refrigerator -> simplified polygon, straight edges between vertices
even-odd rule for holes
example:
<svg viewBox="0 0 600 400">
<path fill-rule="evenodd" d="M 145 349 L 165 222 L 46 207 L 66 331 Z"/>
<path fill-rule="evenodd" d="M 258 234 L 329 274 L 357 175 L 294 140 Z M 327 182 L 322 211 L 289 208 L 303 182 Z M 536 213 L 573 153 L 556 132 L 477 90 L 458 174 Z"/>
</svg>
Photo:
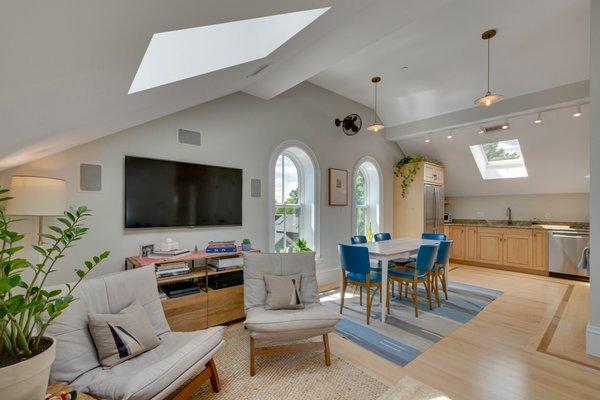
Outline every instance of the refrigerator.
<svg viewBox="0 0 600 400">
<path fill-rule="evenodd" d="M 424 232 L 440 233 L 444 233 L 444 224 L 443 220 L 444 214 L 444 187 L 436 185 L 426 184 L 424 186 Z"/>
</svg>

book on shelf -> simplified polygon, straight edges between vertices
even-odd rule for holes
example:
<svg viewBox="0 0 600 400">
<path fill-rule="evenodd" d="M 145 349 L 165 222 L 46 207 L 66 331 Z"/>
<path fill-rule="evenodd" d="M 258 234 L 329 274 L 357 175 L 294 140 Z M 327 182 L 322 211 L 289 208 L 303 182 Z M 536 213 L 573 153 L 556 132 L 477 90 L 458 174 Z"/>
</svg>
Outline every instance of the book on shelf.
<svg viewBox="0 0 600 400">
<path fill-rule="evenodd" d="M 239 269 L 243 264 L 243 257 L 230 257 L 228 258 L 211 259 L 206 262 L 208 266 L 211 270 L 218 271 L 222 271 L 234 269 Z"/>
<path fill-rule="evenodd" d="M 151 253 L 149 257 L 154 258 L 174 257 L 184 255 L 189 253 L 191 252 L 187 249 L 177 249 L 179 250 L 174 250 L 164 251 L 156 250 Z"/>
<path fill-rule="evenodd" d="M 155 270 L 157 278 L 175 276 L 187 274 L 191 271 L 187 264 L 177 264 L 175 265 L 165 265 L 155 266 Z"/>
<path fill-rule="evenodd" d="M 210 241 L 205 250 L 208 253 L 218 253 L 237 252 L 238 249 L 235 241 Z"/>
</svg>

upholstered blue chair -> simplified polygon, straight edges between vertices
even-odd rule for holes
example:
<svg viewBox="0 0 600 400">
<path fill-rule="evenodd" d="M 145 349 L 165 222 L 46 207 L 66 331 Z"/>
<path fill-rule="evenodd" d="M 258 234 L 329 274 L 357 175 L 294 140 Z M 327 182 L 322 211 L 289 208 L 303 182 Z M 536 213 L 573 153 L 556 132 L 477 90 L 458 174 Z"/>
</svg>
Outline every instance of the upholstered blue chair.
<svg viewBox="0 0 600 400">
<path fill-rule="evenodd" d="M 390 233 L 376 233 L 374 236 L 374 241 L 376 242 L 388 240 L 392 240 L 390 239 L 392 238 Z"/>
<path fill-rule="evenodd" d="M 377 273 L 373 273 L 370 267 L 368 249 L 365 247 L 339 244 L 338 249 L 340 257 L 340 262 L 343 273 L 343 284 L 341 289 L 340 308 L 340 314 L 342 314 L 346 289 L 348 284 L 355 286 L 360 287 L 360 303 L 362 306 L 362 288 L 366 286 L 367 305 L 366 322 L 370 324 L 370 317 L 372 302 L 371 288 L 377 288 L 380 292 L 380 302 L 381 300 L 381 292 L 382 288 L 381 275 Z"/>
<path fill-rule="evenodd" d="M 424 285 L 430 310 L 432 309 L 431 292 L 431 273 L 435 263 L 438 250 L 438 245 L 421 245 L 418 252 L 414 269 L 410 268 L 393 269 L 389 271 L 387 284 L 388 298 L 390 297 L 389 286 L 390 281 L 395 281 L 399 283 L 401 288 L 403 284 L 412 284 L 412 295 L 415 312 L 415 316 L 418 317 L 418 293 L 417 289 L 419 282 Z M 387 305 L 389 314 L 390 306 L 388 301 Z"/>
<path fill-rule="evenodd" d="M 362 244 L 367 243 L 367 239 L 366 236 L 362 235 L 355 235 L 350 237 L 350 242 L 353 244 Z"/>
<path fill-rule="evenodd" d="M 441 233 L 435 233 L 424 232 L 421 236 L 422 239 L 433 240 L 446 240 L 447 238 L 445 234 Z"/>
<path fill-rule="evenodd" d="M 448 299 L 447 276 L 447 267 L 449 262 L 450 252 L 453 242 L 452 240 L 442 240 L 440 243 L 435 263 L 431 275 L 431 280 L 435 294 L 437 305 L 440 306 L 439 289 L 438 280 L 444 292 L 446 300 Z"/>
</svg>

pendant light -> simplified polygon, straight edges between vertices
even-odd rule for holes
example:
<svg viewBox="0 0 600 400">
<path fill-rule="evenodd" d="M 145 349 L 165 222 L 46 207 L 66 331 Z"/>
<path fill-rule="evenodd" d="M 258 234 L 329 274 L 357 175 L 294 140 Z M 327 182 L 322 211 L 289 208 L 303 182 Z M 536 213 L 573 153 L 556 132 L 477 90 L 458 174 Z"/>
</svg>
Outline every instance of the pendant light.
<svg viewBox="0 0 600 400">
<path fill-rule="evenodd" d="M 371 81 L 374 85 L 374 108 L 375 116 L 373 124 L 372 124 L 366 129 L 372 132 L 377 132 L 384 129 L 384 125 L 379 121 L 378 122 L 377 105 L 377 86 L 380 81 L 381 81 L 381 77 L 378 76 L 372 77 Z"/>
<path fill-rule="evenodd" d="M 484 106 L 488 107 L 502 100 L 503 96 L 498 94 L 492 94 L 490 90 L 490 39 L 496 36 L 496 30 L 492 29 L 484 32 L 481 37 L 482 39 L 487 41 L 487 90 L 484 96 L 479 98 L 474 101 L 475 105 L 480 106 Z"/>
</svg>

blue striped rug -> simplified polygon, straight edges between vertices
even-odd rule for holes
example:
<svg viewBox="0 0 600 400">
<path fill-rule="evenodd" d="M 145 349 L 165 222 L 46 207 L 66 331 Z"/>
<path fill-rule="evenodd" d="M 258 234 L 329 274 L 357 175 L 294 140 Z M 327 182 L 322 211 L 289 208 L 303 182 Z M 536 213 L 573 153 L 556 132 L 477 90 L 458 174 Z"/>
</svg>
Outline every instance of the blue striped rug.
<svg viewBox="0 0 600 400">
<path fill-rule="evenodd" d="M 363 292 L 363 306 L 360 305 L 358 292 L 353 295 L 350 288 L 346 294 L 342 320 L 336 325 L 336 333 L 372 352 L 403 367 L 435 343 L 473 318 L 490 303 L 504 293 L 500 291 L 456 282 L 448 282 L 449 299 L 445 300 L 441 292 L 441 307 L 437 307 L 433 297 L 434 310 L 429 310 L 424 289 L 420 284 L 419 291 L 419 317 L 415 318 L 412 299 L 398 299 L 397 292 L 391 298 L 391 314 L 387 318 L 385 324 L 380 321 L 380 312 L 379 293 L 375 295 L 371 316 L 370 325 L 366 325 L 366 296 Z M 321 303 L 339 313 L 340 301 L 339 289 L 321 293 Z"/>
</svg>

